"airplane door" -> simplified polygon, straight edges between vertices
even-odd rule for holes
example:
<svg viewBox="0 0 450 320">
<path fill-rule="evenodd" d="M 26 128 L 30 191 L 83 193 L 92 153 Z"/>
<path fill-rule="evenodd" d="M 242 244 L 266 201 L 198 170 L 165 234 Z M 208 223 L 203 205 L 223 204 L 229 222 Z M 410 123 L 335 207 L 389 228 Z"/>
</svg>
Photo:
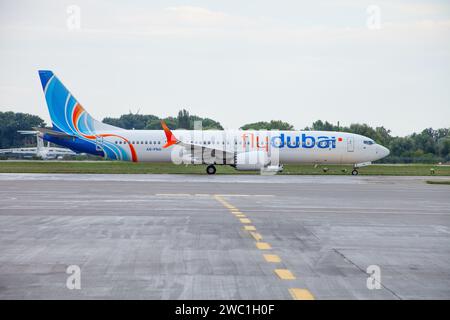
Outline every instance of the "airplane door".
<svg viewBox="0 0 450 320">
<path fill-rule="evenodd" d="M 102 151 L 103 149 L 103 137 L 99 137 L 97 136 L 95 141 L 96 143 L 96 151 Z"/>
<path fill-rule="evenodd" d="M 352 137 L 348 137 L 347 140 L 347 151 L 350 152 L 354 152 L 354 138 Z"/>
</svg>

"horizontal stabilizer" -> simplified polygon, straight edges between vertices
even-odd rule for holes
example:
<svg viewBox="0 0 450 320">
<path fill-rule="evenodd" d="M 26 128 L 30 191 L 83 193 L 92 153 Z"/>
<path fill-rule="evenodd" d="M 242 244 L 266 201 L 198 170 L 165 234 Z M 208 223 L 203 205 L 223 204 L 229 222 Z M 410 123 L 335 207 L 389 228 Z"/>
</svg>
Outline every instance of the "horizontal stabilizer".
<svg viewBox="0 0 450 320">
<path fill-rule="evenodd" d="M 24 135 L 35 135 L 39 133 L 38 131 L 32 130 L 18 130 L 17 132 Z"/>
<path fill-rule="evenodd" d="M 41 133 L 41 134 L 45 134 L 56 137 L 61 138 L 74 138 L 77 136 L 73 135 L 70 135 L 66 133 L 60 131 L 56 131 L 51 129 L 39 127 L 33 127 L 33 129 Z"/>
</svg>

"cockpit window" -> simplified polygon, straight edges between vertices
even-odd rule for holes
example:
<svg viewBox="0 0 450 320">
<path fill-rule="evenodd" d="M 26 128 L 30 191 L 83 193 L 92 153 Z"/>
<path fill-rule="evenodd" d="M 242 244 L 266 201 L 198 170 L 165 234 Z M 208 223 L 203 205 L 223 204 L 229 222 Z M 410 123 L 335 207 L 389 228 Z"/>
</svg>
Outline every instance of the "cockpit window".
<svg viewBox="0 0 450 320">
<path fill-rule="evenodd" d="M 374 141 L 370 140 L 364 140 L 363 143 L 367 145 L 373 145 L 374 143 Z"/>
</svg>

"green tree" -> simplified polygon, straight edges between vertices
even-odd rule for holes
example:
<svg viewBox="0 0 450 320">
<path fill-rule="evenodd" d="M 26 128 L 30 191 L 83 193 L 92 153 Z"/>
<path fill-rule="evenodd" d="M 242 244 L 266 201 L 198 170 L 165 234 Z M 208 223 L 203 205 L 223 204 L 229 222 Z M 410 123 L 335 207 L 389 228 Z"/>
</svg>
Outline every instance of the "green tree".
<svg viewBox="0 0 450 320">
<path fill-rule="evenodd" d="M 438 143 L 438 151 L 440 156 L 446 159 L 449 159 L 450 157 L 450 137 L 443 137 L 445 138 L 441 138 Z"/>
<path fill-rule="evenodd" d="M 132 129 L 162 130 L 160 118 L 154 115 L 143 115 L 130 113 L 122 115 L 118 118 L 107 117 L 103 119 L 103 122 L 114 126 L 129 130 Z M 222 130 L 223 128 L 220 123 L 209 118 L 204 118 L 194 115 L 190 115 L 187 110 L 180 110 L 177 117 L 166 117 L 164 120 L 170 129 L 194 129 L 194 121 L 202 121 L 203 129 L 207 130 L 214 129 Z"/>
<path fill-rule="evenodd" d="M 205 130 L 223 130 L 223 128 L 220 123 L 216 121 L 209 118 L 202 118 L 198 116 L 192 115 L 189 118 L 190 124 L 189 129 L 193 130 L 194 129 L 195 121 L 201 121 L 202 123 L 202 129 Z"/>
<path fill-rule="evenodd" d="M 428 129 L 424 129 L 421 133 L 417 134 L 414 133 L 412 136 L 415 142 L 415 148 L 423 150 L 426 153 L 436 153 L 437 133 L 436 131 L 431 128 L 426 128 Z"/>
<path fill-rule="evenodd" d="M 159 117 L 158 119 L 154 119 L 150 120 L 149 121 L 146 126 L 145 129 L 150 130 L 161 130 L 162 128 L 161 123 Z M 178 122 L 177 118 L 172 117 L 168 117 L 163 119 L 169 128 L 173 130 L 176 129 L 177 129 L 178 123 Z"/>
<path fill-rule="evenodd" d="M 177 128 L 180 129 L 190 129 L 190 118 L 189 113 L 187 110 L 183 109 L 184 110 L 180 110 L 177 117 L 178 124 Z"/>
<path fill-rule="evenodd" d="M 320 120 L 316 120 L 318 121 L 313 122 L 311 129 L 308 128 L 307 130 L 328 131 L 339 131 L 339 128 L 331 123 L 327 121 L 324 122 Z"/>
<path fill-rule="evenodd" d="M 374 140 L 378 143 L 385 146 L 389 146 L 392 140 L 391 131 L 387 129 L 382 126 L 383 127 L 376 127 L 375 130 L 375 136 Z"/>
<path fill-rule="evenodd" d="M 122 115 L 118 118 L 112 118 L 108 117 L 103 119 L 103 122 L 111 125 L 130 130 L 133 129 L 140 130 L 145 129 L 149 121 L 156 120 L 160 119 L 156 116 L 152 115 L 145 115 L 129 113 Z"/>
<path fill-rule="evenodd" d="M 286 122 L 284 122 L 280 120 L 270 120 L 272 121 L 268 122 L 263 121 L 247 124 L 241 127 L 242 130 L 294 130 L 294 127 L 290 124 Z"/>
<path fill-rule="evenodd" d="M 28 114 L 24 113 L 16 113 L 9 111 L 7 112 L 0 112 L 0 148 L 4 148 L 19 147 L 24 145 L 28 139 L 27 137 L 17 132 L 19 130 L 32 130 L 33 127 L 44 127 L 45 123 L 43 119 L 35 115 Z M 35 142 L 34 138 L 33 145 Z"/>
</svg>

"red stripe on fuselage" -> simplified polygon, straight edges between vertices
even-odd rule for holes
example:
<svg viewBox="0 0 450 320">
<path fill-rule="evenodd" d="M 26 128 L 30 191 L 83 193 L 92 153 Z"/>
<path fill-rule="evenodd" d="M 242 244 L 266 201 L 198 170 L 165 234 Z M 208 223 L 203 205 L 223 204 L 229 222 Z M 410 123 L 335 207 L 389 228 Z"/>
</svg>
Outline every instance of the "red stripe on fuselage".
<svg viewBox="0 0 450 320">
<path fill-rule="evenodd" d="M 113 134 L 109 134 L 89 135 L 83 134 L 78 128 L 77 124 L 80 116 L 85 111 L 82 106 L 77 103 L 75 106 L 72 118 L 73 124 L 77 132 L 84 137 L 91 140 L 95 140 L 97 136 L 105 137 L 114 136 L 112 137 L 117 137 L 122 139 L 129 145 L 132 158 L 133 163 L 134 162 L 138 162 L 137 153 L 133 145 L 125 138 L 121 136 Z"/>
<path fill-rule="evenodd" d="M 112 137 L 117 137 L 122 139 L 129 145 L 131 154 L 132 156 L 132 161 L 134 162 L 138 162 L 137 155 L 136 151 L 133 145 L 125 138 L 121 136 L 114 134 L 99 134 L 99 136 L 105 137 L 114 136 Z"/>
</svg>

